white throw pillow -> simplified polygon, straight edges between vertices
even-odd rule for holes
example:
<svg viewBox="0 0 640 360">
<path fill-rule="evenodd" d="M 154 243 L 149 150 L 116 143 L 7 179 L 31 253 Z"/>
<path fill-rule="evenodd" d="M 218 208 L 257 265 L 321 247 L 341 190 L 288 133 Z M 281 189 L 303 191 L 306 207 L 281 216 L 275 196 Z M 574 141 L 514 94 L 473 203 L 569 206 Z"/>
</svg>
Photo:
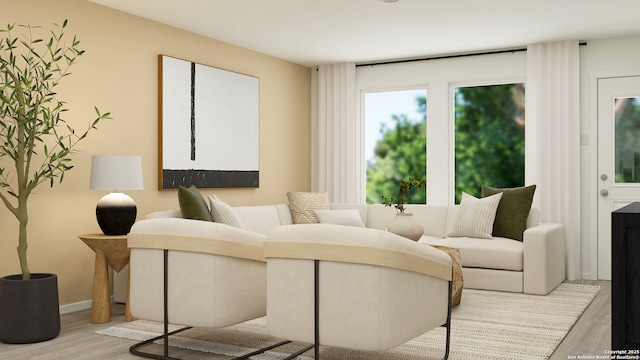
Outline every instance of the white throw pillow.
<svg viewBox="0 0 640 360">
<path fill-rule="evenodd" d="M 473 196 L 463 192 L 459 209 L 453 229 L 447 236 L 452 237 L 467 237 L 488 239 L 492 239 L 492 234 L 496 213 L 502 193 L 479 199 Z"/>
<path fill-rule="evenodd" d="M 355 209 L 342 209 L 340 210 L 316 210 L 314 211 L 319 223 L 351 226 L 362 227 L 366 227 L 362 220 L 359 210 Z"/>
<path fill-rule="evenodd" d="M 208 196 L 210 204 L 211 214 L 214 222 L 216 222 L 240 228 L 244 228 L 244 226 L 239 218 L 233 210 L 233 208 L 221 200 L 215 195 L 213 196 Z"/>
</svg>

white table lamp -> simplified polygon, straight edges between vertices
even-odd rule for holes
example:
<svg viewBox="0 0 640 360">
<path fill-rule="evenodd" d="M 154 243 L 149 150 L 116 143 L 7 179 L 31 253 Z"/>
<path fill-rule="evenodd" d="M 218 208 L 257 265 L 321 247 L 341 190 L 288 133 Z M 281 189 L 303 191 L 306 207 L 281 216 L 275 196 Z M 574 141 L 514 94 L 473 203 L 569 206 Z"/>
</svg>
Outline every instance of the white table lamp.
<svg viewBox="0 0 640 360">
<path fill-rule="evenodd" d="M 126 190 L 143 190 L 141 156 L 98 155 L 92 157 L 90 189 L 95 190 L 110 190 L 115 192 L 106 195 L 98 201 L 96 209 L 96 216 L 99 225 L 105 235 L 126 235 L 135 221 L 137 213 L 136 205 L 133 199 L 127 195 L 117 191 Z"/>
</svg>

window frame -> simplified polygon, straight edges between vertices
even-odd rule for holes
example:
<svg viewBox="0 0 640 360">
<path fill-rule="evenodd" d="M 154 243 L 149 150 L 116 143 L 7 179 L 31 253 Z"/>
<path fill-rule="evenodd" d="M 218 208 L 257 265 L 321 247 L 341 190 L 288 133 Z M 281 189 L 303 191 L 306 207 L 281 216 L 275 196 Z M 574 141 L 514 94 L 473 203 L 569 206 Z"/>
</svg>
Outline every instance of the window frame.
<svg viewBox="0 0 640 360">
<path fill-rule="evenodd" d="M 526 82 L 526 52 L 496 54 L 472 56 L 457 58 L 417 61 L 380 65 L 365 65 L 356 67 L 356 84 L 358 96 L 356 107 L 356 120 L 360 122 L 362 132 L 360 136 L 364 137 L 365 128 L 363 91 L 388 90 L 421 87 L 427 88 L 428 103 L 427 110 L 427 202 L 433 204 L 450 205 L 454 204 L 454 182 L 453 178 L 455 171 L 453 164 L 454 134 L 454 107 L 452 87 L 463 84 L 474 85 L 486 85 L 506 83 Z M 363 146 L 361 194 L 364 200 L 366 189 L 366 167 Z M 438 156 L 443 152 L 447 152 L 447 156 Z M 433 174 L 446 174 L 446 176 L 439 176 Z"/>
</svg>

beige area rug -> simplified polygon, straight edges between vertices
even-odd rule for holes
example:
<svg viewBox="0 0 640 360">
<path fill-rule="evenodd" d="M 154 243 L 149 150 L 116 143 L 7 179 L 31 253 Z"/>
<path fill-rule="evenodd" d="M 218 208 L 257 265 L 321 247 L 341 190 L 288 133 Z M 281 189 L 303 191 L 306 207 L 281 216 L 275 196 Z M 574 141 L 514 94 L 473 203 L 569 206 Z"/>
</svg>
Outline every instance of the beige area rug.
<svg viewBox="0 0 640 360">
<path fill-rule="evenodd" d="M 599 291 L 599 286 L 562 284 L 546 296 L 467 289 L 464 289 L 461 304 L 453 309 L 452 314 L 450 359 L 548 359 Z M 266 318 L 261 318 L 223 329 L 208 329 L 194 328 L 171 337 L 169 341 L 170 346 L 230 356 L 239 356 L 280 341 L 269 336 L 266 330 Z M 366 352 L 321 346 L 321 360 L 370 360 L 374 359 L 403 360 L 442 359 L 445 348 L 445 328 L 437 328 L 393 349 L 383 352 Z M 162 324 L 140 320 L 119 324 L 96 333 L 129 339 L 144 340 L 162 333 Z M 257 360 L 280 360 L 307 344 L 292 343 L 251 358 Z M 313 349 L 298 358 L 308 360 L 313 358 Z M 179 328 L 171 326 L 170 330 Z"/>
</svg>

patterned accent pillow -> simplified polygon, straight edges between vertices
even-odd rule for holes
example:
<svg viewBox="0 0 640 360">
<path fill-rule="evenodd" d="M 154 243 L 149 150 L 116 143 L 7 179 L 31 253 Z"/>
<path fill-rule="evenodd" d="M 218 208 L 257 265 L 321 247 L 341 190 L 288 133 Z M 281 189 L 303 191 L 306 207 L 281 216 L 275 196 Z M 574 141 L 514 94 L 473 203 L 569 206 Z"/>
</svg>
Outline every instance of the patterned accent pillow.
<svg viewBox="0 0 640 360">
<path fill-rule="evenodd" d="M 210 211 L 203 197 L 197 188 L 193 185 L 188 188 L 181 186 L 178 189 L 178 200 L 181 212 L 183 218 L 190 219 L 208 221 L 213 221 Z"/>
<path fill-rule="evenodd" d="M 463 192 L 460 206 L 453 229 L 447 236 L 452 237 L 467 237 L 488 239 L 492 239 L 492 231 L 497 209 L 499 204 L 502 193 L 479 199 L 473 196 Z"/>
<path fill-rule="evenodd" d="M 209 201 L 211 210 L 211 214 L 214 222 L 216 222 L 240 228 L 244 228 L 243 223 L 233 210 L 233 208 L 223 201 L 219 199 L 216 195 L 212 196 L 208 196 Z"/>
<path fill-rule="evenodd" d="M 314 212 L 316 210 L 329 210 L 328 196 L 326 192 L 289 192 L 287 194 L 291 211 L 292 219 L 294 224 L 299 224 L 318 223 L 318 220 Z"/>
</svg>

